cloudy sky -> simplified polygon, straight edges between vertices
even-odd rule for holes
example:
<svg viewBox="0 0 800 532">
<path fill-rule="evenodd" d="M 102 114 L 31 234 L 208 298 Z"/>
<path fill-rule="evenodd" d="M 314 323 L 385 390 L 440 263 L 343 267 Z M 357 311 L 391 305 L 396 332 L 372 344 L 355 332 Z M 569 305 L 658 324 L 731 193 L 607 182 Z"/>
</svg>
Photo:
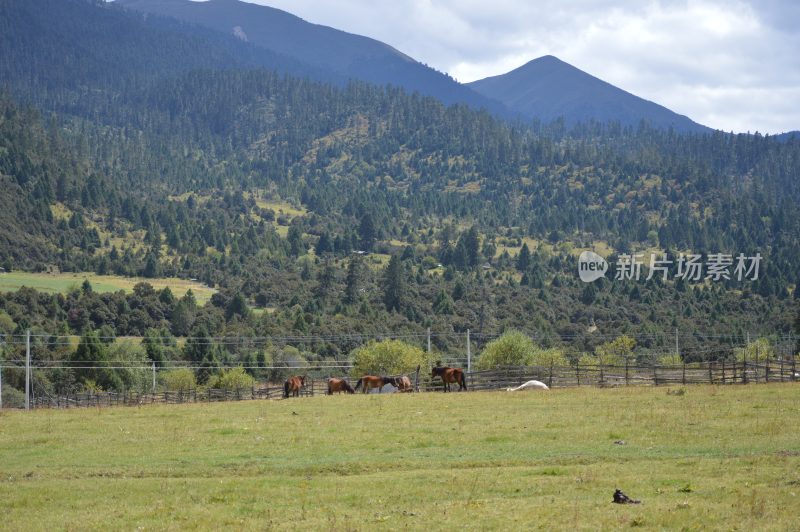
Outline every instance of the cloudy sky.
<svg viewBox="0 0 800 532">
<path fill-rule="evenodd" d="M 650 99 L 703 124 L 728 131 L 774 133 L 800 129 L 800 1 L 790 0 L 419 0 L 247 0 L 287 10 L 307 20 L 381 40 L 424 63 L 466 82 L 509 71 L 541 55 L 552 54 L 583 70 L 646 99 Z"/>
</svg>

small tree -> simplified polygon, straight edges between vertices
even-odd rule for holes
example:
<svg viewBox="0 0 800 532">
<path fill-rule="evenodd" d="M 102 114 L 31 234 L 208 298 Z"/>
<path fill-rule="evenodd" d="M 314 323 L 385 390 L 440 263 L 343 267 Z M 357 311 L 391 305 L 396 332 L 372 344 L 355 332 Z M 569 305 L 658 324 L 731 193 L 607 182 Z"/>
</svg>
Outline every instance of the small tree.
<svg viewBox="0 0 800 532">
<path fill-rule="evenodd" d="M 108 357 L 114 366 L 118 366 L 118 369 L 113 370 L 121 381 L 124 389 L 140 392 L 144 392 L 150 389 L 151 383 L 151 369 L 144 369 L 150 365 L 150 361 L 147 356 L 143 347 L 124 340 L 118 340 L 108 347 Z"/>
<path fill-rule="evenodd" d="M 75 372 L 77 378 L 80 383 L 91 381 L 100 388 L 106 390 L 115 390 L 122 389 L 124 385 L 123 381 L 113 369 L 108 368 L 109 364 L 108 348 L 101 340 L 96 332 L 90 330 L 82 338 L 77 348 L 71 357 L 72 365 L 76 367 Z"/>
<path fill-rule="evenodd" d="M 373 341 L 356 349 L 350 353 L 353 364 L 353 375 L 371 374 L 382 375 L 390 375 L 404 373 L 412 371 L 418 366 L 427 366 L 429 362 L 428 356 L 422 349 L 398 340 L 386 340 L 381 342 Z"/>
</svg>

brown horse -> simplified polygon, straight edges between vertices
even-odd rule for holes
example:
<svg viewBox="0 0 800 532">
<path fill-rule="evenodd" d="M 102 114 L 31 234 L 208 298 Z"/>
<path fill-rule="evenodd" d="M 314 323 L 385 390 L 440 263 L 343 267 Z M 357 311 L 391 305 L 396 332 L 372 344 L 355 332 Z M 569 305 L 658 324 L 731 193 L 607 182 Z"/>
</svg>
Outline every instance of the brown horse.
<svg viewBox="0 0 800 532">
<path fill-rule="evenodd" d="M 284 384 L 284 398 L 289 398 L 291 393 L 295 397 L 299 397 L 300 391 L 305 385 L 305 375 L 301 376 L 292 376 L 287 379 Z"/>
<path fill-rule="evenodd" d="M 376 388 L 381 389 L 385 384 L 390 384 L 398 388 L 397 380 L 396 378 L 383 376 L 365 375 L 356 382 L 355 390 L 357 390 L 363 386 L 362 393 L 369 393 L 369 389 Z"/>
<path fill-rule="evenodd" d="M 397 385 L 399 392 L 404 392 L 408 393 L 413 392 L 412 381 L 408 376 L 404 375 L 396 378 Z"/>
<path fill-rule="evenodd" d="M 450 391 L 450 383 L 458 383 L 459 387 L 459 391 L 466 391 L 467 389 L 464 372 L 461 368 L 439 367 L 432 368 L 431 378 L 440 377 L 444 384 L 444 392 Z"/>
<path fill-rule="evenodd" d="M 332 396 L 334 392 L 340 393 L 344 391 L 345 392 L 351 394 L 355 393 L 353 388 L 345 379 L 335 378 L 328 378 L 328 389 L 327 394 Z"/>
</svg>

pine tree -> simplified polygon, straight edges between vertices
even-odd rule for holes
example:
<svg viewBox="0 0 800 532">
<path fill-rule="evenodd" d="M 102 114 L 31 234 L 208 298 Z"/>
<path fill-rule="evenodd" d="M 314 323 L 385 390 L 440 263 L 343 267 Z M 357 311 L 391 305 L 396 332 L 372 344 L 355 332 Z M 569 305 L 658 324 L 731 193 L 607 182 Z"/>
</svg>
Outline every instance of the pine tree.
<svg viewBox="0 0 800 532">
<path fill-rule="evenodd" d="M 399 256 L 395 254 L 390 259 L 383 276 L 383 286 L 384 300 L 387 310 L 392 311 L 399 311 L 402 309 L 405 289 L 405 284 L 403 266 Z"/>
<path fill-rule="evenodd" d="M 527 245 L 527 243 L 523 243 L 517 258 L 516 266 L 519 272 L 527 272 L 528 268 L 530 267 L 531 259 L 530 251 Z"/>
<path fill-rule="evenodd" d="M 358 299 L 363 265 L 362 260 L 359 256 L 355 256 L 349 262 L 347 271 L 345 289 L 345 302 L 348 304 L 354 304 Z"/>
<path fill-rule="evenodd" d="M 377 235 L 373 218 L 370 213 L 366 213 L 360 220 L 359 229 L 359 238 L 360 244 L 363 250 L 368 251 L 372 251 Z"/>
</svg>

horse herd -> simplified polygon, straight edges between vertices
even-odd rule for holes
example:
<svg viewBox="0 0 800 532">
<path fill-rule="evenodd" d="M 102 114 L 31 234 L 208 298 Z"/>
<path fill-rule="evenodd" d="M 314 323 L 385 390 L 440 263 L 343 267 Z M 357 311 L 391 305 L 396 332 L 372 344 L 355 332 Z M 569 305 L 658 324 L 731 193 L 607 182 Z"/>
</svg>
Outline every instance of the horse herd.
<svg viewBox="0 0 800 532">
<path fill-rule="evenodd" d="M 357 380 L 355 387 L 351 386 L 345 378 L 328 378 L 327 395 L 344 392 L 352 394 L 361 388 L 362 393 L 367 393 L 374 388 L 380 389 L 387 384 L 391 384 L 401 392 L 413 392 L 411 379 L 404 375 L 398 377 L 366 375 Z M 460 391 L 467 390 L 465 375 L 463 369 L 437 366 L 432 369 L 431 378 L 440 377 L 444 385 L 444 392 L 451 391 L 450 384 L 458 384 Z M 300 392 L 305 385 L 305 375 L 290 376 L 284 383 L 284 398 L 299 397 Z"/>
</svg>

